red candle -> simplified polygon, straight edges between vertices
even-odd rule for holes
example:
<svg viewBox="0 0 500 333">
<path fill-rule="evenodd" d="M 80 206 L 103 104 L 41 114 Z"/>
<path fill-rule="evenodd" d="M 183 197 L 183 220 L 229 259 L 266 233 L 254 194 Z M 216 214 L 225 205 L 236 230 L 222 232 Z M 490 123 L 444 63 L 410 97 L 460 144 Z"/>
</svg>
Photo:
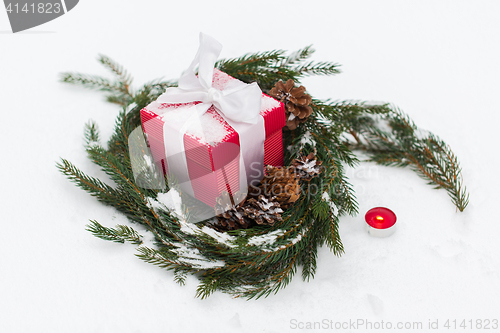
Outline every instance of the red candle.
<svg viewBox="0 0 500 333">
<path fill-rule="evenodd" d="M 371 209 L 366 213 L 365 217 L 366 223 L 367 221 L 366 227 L 369 234 L 373 236 L 380 237 L 385 237 L 389 236 L 393 234 L 395 230 L 395 225 L 397 218 L 394 212 L 387 208 L 383 207 L 376 207 Z"/>
</svg>

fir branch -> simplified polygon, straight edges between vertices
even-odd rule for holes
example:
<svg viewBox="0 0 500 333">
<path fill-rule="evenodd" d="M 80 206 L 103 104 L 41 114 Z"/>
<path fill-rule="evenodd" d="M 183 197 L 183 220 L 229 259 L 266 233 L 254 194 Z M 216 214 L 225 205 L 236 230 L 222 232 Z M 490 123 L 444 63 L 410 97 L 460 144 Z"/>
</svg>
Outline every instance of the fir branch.
<svg viewBox="0 0 500 333">
<path fill-rule="evenodd" d="M 167 88 L 177 86 L 177 83 L 174 81 L 164 81 L 161 79 L 157 79 L 144 84 L 134 95 L 134 103 L 141 109 L 158 98 L 162 94 L 164 93 Z"/>
<path fill-rule="evenodd" d="M 339 230 L 338 217 L 332 217 L 330 222 L 329 224 L 328 237 L 326 237 L 326 244 L 335 255 L 340 256 L 345 252 L 343 244 L 340 237 Z"/>
<path fill-rule="evenodd" d="M 316 272 L 317 264 L 317 243 L 310 241 L 305 248 L 301 253 L 301 262 L 303 266 L 302 269 L 302 279 L 305 281 L 309 281 L 312 277 L 313 279 Z"/>
<path fill-rule="evenodd" d="M 177 260 L 176 256 L 172 253 L 168 251 L 164 250 L 165 251 L 150 248 L 145 246 L 141 246 L 136 249 L 140 252 L 136 256 L 140 259 L 144 261 L 152 264 L 164 269 L 173 270 L 177 272 L 181 271 L 186 273 L 199 271 L 195 269 L 188 264 Z"/>
<path fill-rule="evenodd" d="M 369 160 L 382 165 L 403 167 L 409 166 L 432 185 L 446 190 L 457 209 L 463 211 L 469 203 L 469 196 L 464 185 L 460 166 L 457 158 L 446 143 L 431 133 L 425 133 L 419 130 L 409 117 L 396 108 L 381 117 L 367 117 L 359 115 L 367 120 L 358 126 L 357 134 L 362 139 L 351 147 L 355 149 L 360 149 L 371 155 Z"/>
<path fill-rule="evenodd" d="M 119 105 L 123 106 L 127 106 L 128 105 L 133 101 L 133 97 L 127 94 L 120 93 L 118 94 L 110 95 L 106 96 L 106 101 L 110 103 Z"/>
<path fill-rule="evenodd" d="M 279 80 L 286 81 L 290 78 L 299 84 L 301 77 L 315 75 L 331 75 L 339 73 L 338 64 L 327 62 L 305 61 L 315 52 L 310 45 L 288 55 L 282 50 L 277 50 L 248 54 L 238 58 L 228 60 L 224 59 L 220 60 L 216 63 L 216 67 L 228 74 L 244 82 L 257 82 L 262 90 L 267 93 L 274 85 Z"/>
<path fill-rule="evenodd" d="M 113 155 L 103 148 L 99 146 L 91 146 L 87 148 L 87 152 L 92 161 L 101 167 L 102 170 L 111 177 L 111 179 L 121 186 L 127 188 L 136 189 L 136 186 L 132 183 L 133 175 L 130 165 L 125 164 L 117 158 L 117 156 Z M 134 190 L 134 192 L 140 193 L 140 190 Z"/>
<path fill-rule="evenodd" d="M 108 185 L 96 178 L 86 175 L 67 160 L 61 158 L 61 162 L 56 164 L 57 167 L 68 179 L 103 203 L 114 207 L 126 215 L 130 219 L 133 221 L 142 223 L 148 225 L 149 221 L 145 223 L 144 214 L 136 215 L 141 211 L 136 202 L 138 200 L 131 198 L 129 191 L 122 187 L 114 188 Z"/>
<path fill-rule="evenodd" d="M 90 220 L 91 224 L 87 225 L 87 229 L 86 230 L 91 232 L 95 236 L 104 240 L 107 240 L 119 243 L 123 243 L 127 241 L 132 243 L 138 245 L 142 244 L 142 236 L 135 230 L 130 227 L 123 225 L 117 225 L 116 228 L 117 229 L 105 227 L 100 224 L 94 220 Z"/>
<path fill-rule="evenodd" d="M 186 272 L 178 269 L 176 270 L 174 270 L 174 281 L 180 285 L 182 286 L 185 285 L 185 281 L 187 277 L 187 276 Z"/>
<path fill-rule="evenodd" d="M 68 161 L 61 158 L 61 162 L 56 164 L 57 168 L 71 181 L 75 183 L 79 187 L 98 199 L 100 201 L 106 204 L 113 205 L 118 202 L 122 202 L 122 194 L 118 191 L 96 178 L 88 176 Z"/>
<path fill-rule="evenodd" d="M 343 132 L 358 132 L 365 123 L 370 121 L 370 115 L 381 115 L 390 113 L 391 109 L 388 104 L 371 104 L 361 101 L 332 101 L 328 100 L 324 101 L 313 99 L 312 104 L 317 116 L 313 120 L 315 124 L 325 129 L 322 133 L 323 136 L 327 136 L 329 131 L 339 135 Z"/>
<path fill-rule="evenodd" d="M 109 70 L 118 77 L 119 82 L 123 83 L 123 86 L 128 93 L 129 89 L 129 88 L 133 80 L 132 78 L 123 67 L 123 66 L 114 61 L 108 57 L 103 55 L 99 55 L 98 60 L 98 61 L 102 64 Z"/>
<path fill-rule="evenodd" d="M 131 90 L 132 78 L 123 67 L 119 64 L 112 60 L 108 57 L 100 55 L 98 60 L 103 66 L 109 70 L 117 77 L 114 83 L 118 88 L 117 92 L 120 94 L 108 96 L 108 101 L 118 104 L 123 104 L 118 101 L 120 97 L 128 99 L 124 105 L 130 104 L 130 100 L 133 96 Z"/>
<path fill-rule="evenodd" d="M 132 130 L 141 124 L 139 123 L 131 123 L 131 113 L 127 113 L 124 108 L 119 114 L 115 122 L 115 129 L 113 134 L 108 142 L 108 149 L 110 153 L 118 158 L 123 164 L 130 165 L 130 161 L 128 147 L 128 137 Z"/>
<path fill-rule="evenodd" d="M 201 280 L 201 281 L 196 290 L 196 292 L 195 296 L 200 298 L 201 299 L 205 299 L 207 298 L 216 291 L 221 288 L 220 287 L 221 279 L 214 279 L 211 277 L 206 277 Z"/>
<path fill-rule="evenodd" d="M 321 135 L 317 132 L 313 132 L 317 148 L 316 155 L 323 161 L 330 161 L 326 164 L 330 166 L 325 169 L 324 172 L 328 173 L 329 177 L 325 178 L 326 184 L 326 189 L 330 194 L 334 194 L 334 197 L 338 199 L 343 211 L 347 212 L 351 215 L 356 215 L 358 211 L 358 205 L 355 198 L 354 190 L 347 177 L 344 173 L 344 169 L 342 165 L 341 161 L 351 166 L 357 165 L 358 161 L 351 151 L 344 151 L 345 145 L 338 142 L 338 138 L 332 138 L 328 141 L 328 136 Z M 319 131 L 321 127 L 312 127 Z"/>
<path fill-rule="evenodd" d="M 271 278 L 272 281 L 276 281 L 267 290 L 265 289 L 256 295 L 256 300 L 263 296 L 268 296 L 272 293 L 276 294 L 280 290 L 286 287 L 290 283 L 293 276 L 296 272 L 297 268 L 297 260 L 299 255 L 299 251 L 294 251 L 293 255 L 287 257 L 286 260 L 280 262 L 280 265 L 285 266 L 280 269 L 275 271 L 278 272 L 273 276 Z"/>
<path fill-rule="evenodd" d="M 61 82 L 79 85 L 86 88 L 108 92 L 111 93 L 105 97 L 108 102 L 124 106 L 126 106 L 133 102 L 134 98 L 134 95 L 131 89 L 131 86 L 133 79 L 122 66 L 105 56 L 101 55 L 97 60 L 116 76 L 116 78 L 112 80 L 100 76 L 66 72 L 61 74 Z"/>
<path fill-rule="evenodd" d="M 85 146 L 87 147 L 92 146 L 96 144 L 100 144 L 99 131 L 98 127 L 96 123 L 92 121 L 89 121 L 85 126 L 85 130 L 84 134 L 85 140 Z"/>
<path fill-rule="evenodd" d="M 339 69 L 340 65 L 336 63 L 326 62 L 311 62 L 306 63 L 294 68 L 294 70 L 304 76 L 323 75 L 332 75 L 341 73 Z"/>
<path fill-rule="evenodd" d="M 122 211 L 132 220 L 136 222 L 142 223 L 148 227 L 155 234 L 155 226 L 159 226 L 159 217 L 153 209 L 149 207 L 146 198 L 146 193 L 140 190 L 138 186 L 133 181 L 133 176 L 130 163 L 125 163 L 116 156 L 99 146 L 94 146 L 87 149 L 89 156 L 96 164 L 100 166 L 103 171 L 110 176 L 113 181 L 117 184 L 120 189 L 120 193 L 123 200 L 114 204 L 115 207 Z"/>
<path fill-rule="evenodd" d="M 110 92 L 120 92 L 120 86 L 108 79 L 99 76 L 82 74 L 76 73 L 61 73 L 61 81 L 67 83 L 78 85 L 86 88 L 91 89 Z"/>
<path fill-rule="evenodd" d="M 136 254 L 137 257 L 144 261 L 168 270 L 174 269 L 177 265 L 177 263 L 163 253 L 157 250 L 149 248 L 145 246 L 142 246 L 137 249 L 140 254 Z"/>
<path fill-rule="evenodd" d="M 304 61 L 310 57 L 311 57 L 315 50 L 312 46 L 313 45 L 310 45 L 303 48 L 293 52 L 288 55 L 280 65 L 283 66 L 291 66 Z"/>
<path fill-rule="evenodd" d="M 243 67 L 249 67 L 247 66 L 256 67 L 266 67 L 278 61 L 283 61 L 285 58 L 284 53 L 286 52 L 282 50 L 274 50 L 272 51 L 268 51 L 260 52 L 249 54 L 244 55 L 240 57 L 232 59 L 221 59 L 216 62 L 215 67 L 220 69 L 225 68 L 231 68 L 232 66 Z"/>
</svg>

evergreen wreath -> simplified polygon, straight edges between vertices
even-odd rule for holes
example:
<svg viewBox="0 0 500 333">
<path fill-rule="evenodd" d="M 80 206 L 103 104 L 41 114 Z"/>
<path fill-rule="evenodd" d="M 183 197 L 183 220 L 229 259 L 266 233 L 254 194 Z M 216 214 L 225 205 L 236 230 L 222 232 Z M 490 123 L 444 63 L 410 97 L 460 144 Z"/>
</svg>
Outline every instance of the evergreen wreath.
<svg viewBox="0 0 500 333">
<path fill-rule="evenodd" d="M 314 75 L 333 75 L 339 73 L 339 65 L 331 62 L 316 62 L 308 60 L 315 50 L 309 46 L 290 54 L 280 50 L 248 54 L 238 58 L 219 60 L 216 65 L 218 69 L 246 83 L 257 82 L 263 92 L 282 100 L 286 105 L 288 122 L 283 132 L 285 166 L 295 167 L 303 176 L 298 183 L 290 173 L 286 176 L 300 188 L 300 196 L 287 201 L 280 218 L 272 223 L 231 230 L 221 230 L 213 219 L 195 224 L 189 222 L 189 212 L 183 212 L 177 201 L 167 206 L 161 202 L 162 191 L 142 188 L 135 183 L 128 148 L 128 135 L 141 124 L 140 110 L 156 99 L 168 88 L 176 85 L 175 81 L 154 80 L 135 90 L 131 88 L 132 78 L 122 66 L 105 56 L 99 56 L 99 62 L 114 74 L 113 79 L 76 73 L 62 73 L 61 81 L 107 92 L 107 101 L 123 107 L 116 120 L 115 131 L 105 146 L 101 144 L 97 125 L 93 121 L 87 124 L 85 130 L 85 148 L 90 159 L 109 175 L 114 184 L 110 185 L 83 172 L 64 158 L 57 165 L 58 169 L 78 186 L 105 204 L 116 208 L 132 222 L 145 226 L 154 236 L 154 245 L 145 244 L 141 235 L 129 225 L 118 225 L 113 228 L 104 226 L 92 219 L 86 229 L 99 238 L 120 243 L 128 242 L 138 245 L 138 258 L 173 272 L 175 281 L 183 285 L 188 274 L 196 275 L 200 281 L 196 295 L 204 299 L 217 290 L 247 299 L 258 298 L 277 292 L 288 284 L 300 265 L 302 269 L 302 279 L 308 280 L 315 275 L 318 246 L 326 245 L 339 257 L 344 251 L 338 230 L 339 217 L 357 214 L 357 205 L 353 189 L 345 174 L 344 165 L 355 167 L 359 161 L 352 151 L 361 150 L 369 157 L 368 161 L 388 166 L 410 167 L 435 187 L 445 189 L 458 210 L 464 211 L 469 201 L 457 158 L 446 143 L 433 134 L 419 130 L 406 114 L 388 104 L 372 104 L 354 101 L 319 100 L 305 95 L 305 88 L 298 86 L 301 78 Z M 322 172 L 303 173 L 310 160 L 317 160 Z"/>
</svg>

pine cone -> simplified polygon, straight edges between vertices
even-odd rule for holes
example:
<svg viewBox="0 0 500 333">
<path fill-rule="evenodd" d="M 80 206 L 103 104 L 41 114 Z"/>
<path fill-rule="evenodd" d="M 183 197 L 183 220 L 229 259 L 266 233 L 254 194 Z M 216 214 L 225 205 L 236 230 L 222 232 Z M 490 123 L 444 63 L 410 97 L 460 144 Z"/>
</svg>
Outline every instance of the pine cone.
<svg viewBox="0 0 500 333">
<path fill-rule="evenodd" d="M 312 100 L 311 96 L 305 93 L 305 86 L 295 87 L 294 80 L 290 79 L 285 83 L 281 80 L 277 82 L 275 86 L 270 90 L 269 95 L 279 100 L 285 104 L 286 110 L 286 127 L 290 130 L 296 129 L 299 124 L 305 122 L 312 113 L 312 109 L 309 105 Z"/>
<path fill-rule="evenodd" d="M 292 166 L 295 170 L 297 176 L 305 180 L 310 180 L 320 174 L 321 170 L 321 166 L 322 162 L 317 160 L 316 156 L 312 152 L 307 156 L 301 156 L 300 158 L 292 160 Z"/>
<path fill-rule="evenodd" d="M 293 168 L 275 167 L 267 165 L 266 168 L 266 173 L 259 186 L 260 194 L 263 194 L 267 197 L 275 197 L 281 207 L 285 209 L 297 201 L 300 196 L 300 188 L 299 179 L 294 172 Z"/>
<path fill-rule="evenodd" d="M 257 199 L 253 198 L 248 199 L 247 204 L 242 207 L 244 211 L 247 218 L 253 220 L 259 225 L 273 225 L 277 221 L 282 221 L 281 214 L 283 211 L 280 207 L 279 202 L 272 200 L 276 198 L 268 199 L 264 195 L 260 195 Z"/>
<path fill-rule="evenodd" d="M 217 200 L 215 211 L 217 215 L 217 222 L 212 226 L 220 231 L 234 230 L 243 228 L 245 229 L 255 225 L 273 225 L 277 221 L 282 221 L 281 214 L 283 211 L 275 198 L 267 198 L 263 195 L 245 200 L 241 201 L 239 204 L 233 205 L 229 193 L 225 192 Z M 237 202 L 241 194 L 237 193 L 233 197 Z"/>
<path fill-rule="evenodd" d="M 219 198 L 217 198 L 215 207 L 214 207 L 217 218 L 217 222 L 214 226 L 218 229 L 222 231 L 233 230 L 243 228 L 247 228 L 252 225 L 252 221 L 244 216 L 245 213 L 242 207 L 245 203 L 245 199 L 241 198 L 242 194 L 238 192 L 234 195 L 234 199 L 238 204 L 234 205 L 233 200 L 230 195 L 226 190 Z"/>
</svg>

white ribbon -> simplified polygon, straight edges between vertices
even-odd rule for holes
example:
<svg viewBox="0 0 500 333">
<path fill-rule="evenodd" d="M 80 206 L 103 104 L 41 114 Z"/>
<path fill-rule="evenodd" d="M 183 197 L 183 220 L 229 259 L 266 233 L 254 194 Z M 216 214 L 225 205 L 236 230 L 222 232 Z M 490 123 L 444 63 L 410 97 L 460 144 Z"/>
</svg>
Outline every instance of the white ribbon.
<svg viewBox="0 0 500 333">
<path fill-rule="evenodd" d="M 178 87 L 169 88 L 156 100 L 160 103 L 188 103 L 198 101 L 203 102 L 196 106 L 197 115 L 202 116 L 213 104 L 223 114 L 225 118 L 235 122 L 242 122 L 254 124 L 258 122 L 261 103 L 262 92 L 257 83 L 247 84 L 236 80 L 232 82 L 230 88 L 221 91 L 211 86 L 214 72 L 214 66 L 222 49 L 222 45 L 210 36 L 200 33 L 200 46 L 196 55 L 193 61 L 189 67 L 183 74 L 179 80 Z M 198 76 L 194 73 L 195 67 L 199 64 Z"/>
<path fill-rule="evenodd" d="M 240 142 L 240 191 L 246 193 L 248 185 L 257 183 L 263 177 L 264 144 L 265 136 L 264 118 L 260 115 L 262 93 L 257 83 L 247 84 L 237 80 L 232 80 L 222 91 L 212 87 L 212 83 L 214 72 L 214 66 L 223 46 L 210 36 L 200 33 L 200 45 L 197 53 L 192 63 L 179 80 L 178 87 L 169 88 L 157 99 L 157 103 L 181 103 L 202 102 L 188 108 L 184 112 L 190 113 L 188 117 L 183 117 L 183 121 L 178 120 L 175 124 L 166 121 L 163 129 L 165 150 L 168 142 L 168 149 L 166 153 L 169 172 L 174 175 L 182 189 L 194 197 L 194 192 L 189 177 L 183 142 L 184 135 L 188 129 L 194 126 L 201 126 L 200 117 L 213 105 L 230 126 L 238 133 Z M 199 64 L 197 77 L 195 73 L 195 67 Z M 180 131 L 171 131 L 172 125 Z"/>
</svg>

